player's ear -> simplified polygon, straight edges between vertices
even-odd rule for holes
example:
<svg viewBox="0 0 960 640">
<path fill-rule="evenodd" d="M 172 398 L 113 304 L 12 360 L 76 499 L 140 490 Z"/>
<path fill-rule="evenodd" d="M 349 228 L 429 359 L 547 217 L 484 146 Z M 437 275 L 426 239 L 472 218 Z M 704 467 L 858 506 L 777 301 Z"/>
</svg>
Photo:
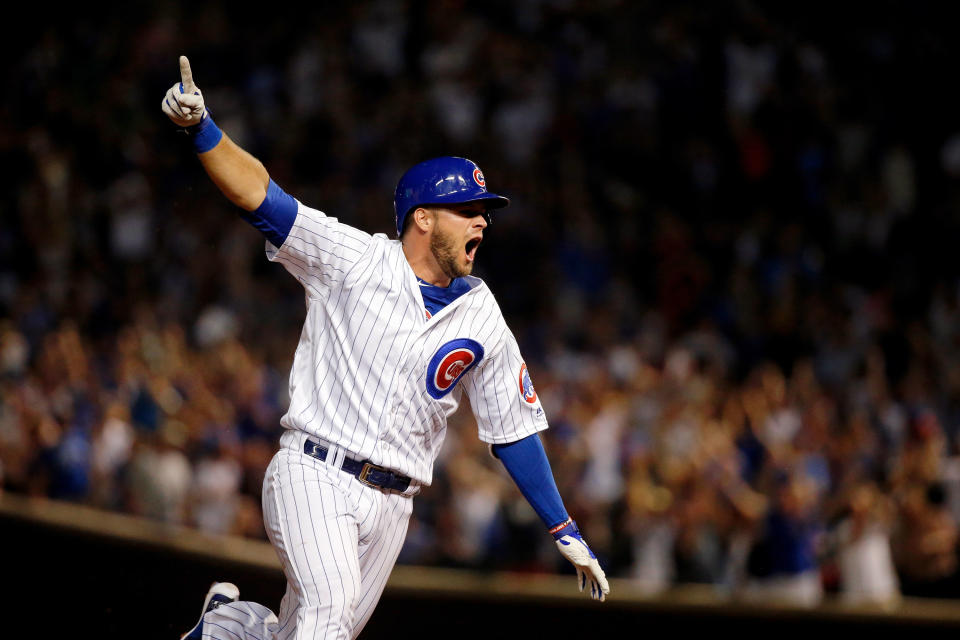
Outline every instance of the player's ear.
<svg viewBox="0 0 960 640">
<path fill-rule="evenodd" d="M 421 231 L 428 232 L 435 223 L 436 217 L 435 212 L 422 207 L 419 207 L 412 213 L 414 225 L 415 223 Z"/>
</svg>

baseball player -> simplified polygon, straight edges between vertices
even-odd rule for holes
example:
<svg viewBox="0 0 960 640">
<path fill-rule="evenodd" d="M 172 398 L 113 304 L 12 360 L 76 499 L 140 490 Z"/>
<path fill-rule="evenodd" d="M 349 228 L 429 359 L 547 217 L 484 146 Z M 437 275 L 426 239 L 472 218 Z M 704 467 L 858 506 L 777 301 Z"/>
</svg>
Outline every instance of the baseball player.
<svg viewBox="0 0 960 640">
<path fill-rule="evenodd" d="M 482 172 L 470 159 L 439 157 L 414 166 L 399 179 L 394 198 L 397 239 L 357 230 L 297 201 L 272 181 L 261 163 L 235 144 L 213 121 L 185 57 L 180 58 L 181 81 L 166 92 L 161 110 L 187 133 L 206 172 L 227 198 L 242 209 L 241 216 L 265 235 L 267 259 L 281 263 L 305 288 L 306 316 L 289 379 L 291 405 L 281 421 L 285 431 L 265 475 L 262 497 L 265 529 L 279 556 L 288 584 L 277 615 L 258 603 L 240 601 L 236 585 L 216 582 L 209 591 L 200 621 L 184 638 L 348 638 L 358 636 L 375 608 L 404 541 L 415 493 L 431 483 L 432 467 L 443 442 L 447 420 L 465 393 L 475 414 L 480 438 L 503 464 L 556 541 L 559 552 L 576 567 L 579 589 L 602 601 L 610 591 L 603 570 L 563 506 L 538 434 L 549 425 L 515 340 L 485 282 L 470 275 L 491 211 L 508 205 L 507 198 L 489 192 Z"/>
</svg>

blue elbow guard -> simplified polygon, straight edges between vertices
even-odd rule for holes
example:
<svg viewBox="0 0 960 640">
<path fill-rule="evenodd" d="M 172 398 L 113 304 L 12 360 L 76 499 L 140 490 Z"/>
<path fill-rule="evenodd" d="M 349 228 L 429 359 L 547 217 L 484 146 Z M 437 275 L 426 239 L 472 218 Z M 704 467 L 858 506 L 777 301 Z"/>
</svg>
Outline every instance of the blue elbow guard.
<svg viewBox="0 0 960 640">
<path fill-rule="evenodd" d="M 297 201 L 270 179 L 264 200 L 257 209 L 251 212 L 242 211 L 240 216 L 257 229 L 276 247 L 281 247 L 285 241 L 292 227 L 297 215 L 298 209 Z"/>
</svg>

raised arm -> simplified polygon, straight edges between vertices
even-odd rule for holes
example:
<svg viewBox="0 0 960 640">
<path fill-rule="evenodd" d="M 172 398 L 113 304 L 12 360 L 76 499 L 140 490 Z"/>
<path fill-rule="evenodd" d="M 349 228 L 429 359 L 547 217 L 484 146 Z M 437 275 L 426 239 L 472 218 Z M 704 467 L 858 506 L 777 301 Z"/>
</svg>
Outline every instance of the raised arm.
<svg viewBox="0 0 960 640">
<path fill-rule="evenodd" d="M 179 58 L 181 77 L 181 82 L 170 87 L 164 98 L 162 109 L 167 116 L 190 135 L 199 158 L 208 175 L 225 196 L 234 204 L 247 211 L 255 211 L 263 202 L 266 197 L 270 179 L 267 171 L 260 161 L 237 145 L 217 127 L 205 106 L 202 94 L 194 82 L 189 62 L 185 55 Z"/>
</svg>

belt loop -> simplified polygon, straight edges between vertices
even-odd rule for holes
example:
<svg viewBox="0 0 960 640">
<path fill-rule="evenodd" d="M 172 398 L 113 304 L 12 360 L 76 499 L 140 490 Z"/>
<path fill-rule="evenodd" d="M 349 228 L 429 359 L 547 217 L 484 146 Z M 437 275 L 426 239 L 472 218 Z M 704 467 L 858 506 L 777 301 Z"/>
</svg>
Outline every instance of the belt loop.
<svg viewBox="0 0 960 640">
<path fill-rule="evenodd" d="M 334 445 L 329 445 L 326 461 L 328 465 L 332 466 L 339 471 L 342 468 L 345 456 L 345 451 L 342 447 Z"/>
</svg>

